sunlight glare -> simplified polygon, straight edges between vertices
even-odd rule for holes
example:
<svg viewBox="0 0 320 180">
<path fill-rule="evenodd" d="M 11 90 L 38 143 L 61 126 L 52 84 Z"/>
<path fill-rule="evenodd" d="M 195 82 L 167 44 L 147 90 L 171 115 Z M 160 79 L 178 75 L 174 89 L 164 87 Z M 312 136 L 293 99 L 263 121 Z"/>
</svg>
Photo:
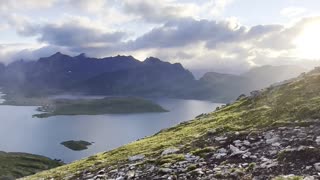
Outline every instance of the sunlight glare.
<svg viewBox="0 0 320 180">
<path fill-rule="evenodd" d="M 320 22 L 318 21 L 309 24 L 305 26 L 303 31 L 301 33 L 293 42 L 297 49 L 297 53 L 301 58 L 312 59 L 320 59 Z"/>
</svg>

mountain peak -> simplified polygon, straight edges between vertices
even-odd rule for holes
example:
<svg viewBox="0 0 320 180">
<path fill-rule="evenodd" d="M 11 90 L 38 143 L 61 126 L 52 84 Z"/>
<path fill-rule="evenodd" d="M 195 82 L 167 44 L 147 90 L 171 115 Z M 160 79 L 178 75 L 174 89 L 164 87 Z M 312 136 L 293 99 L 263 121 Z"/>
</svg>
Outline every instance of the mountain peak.
<svg viewBox="0 0 320 180">
<path fill-rule="evenodd" d="M 60 52 L 56 52 L 56 53 L 51 56 L 59 56 L 64 55 Z"/>
<path fill-rule="evenodd" d="M 154 57 L 149 57 L 145 59 L 144 62 L 145 63 L 152 63 L 152 64 L 156 63 L 160 63 L 164 62 L 159 59 Z"/>
<path fill-rule="evenodd" d="M 87 57 L 85 53 L 82 53 L 76 56 L 74 57 L 77 58 L 86 58 Z"/>
</svg>

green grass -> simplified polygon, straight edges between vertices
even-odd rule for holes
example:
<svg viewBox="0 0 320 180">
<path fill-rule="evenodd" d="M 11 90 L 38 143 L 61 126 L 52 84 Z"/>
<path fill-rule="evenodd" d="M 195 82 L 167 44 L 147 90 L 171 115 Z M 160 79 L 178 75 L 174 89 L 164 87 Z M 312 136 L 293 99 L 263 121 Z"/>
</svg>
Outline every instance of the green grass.
<svg viewBox="0 0 320 180">
<path fill-rule="evenodd" d="M 154 103 L 151 101 L 140 98 L 132 97 L 108 97 L 108 98 L 88 100 L 83 99 L 77 100 L 69 100 L 65 99 L 57 100 L 53 101 L 50 105 L 39 108 L 39 110 L 44 110 L 45 113 L 35 115 L 33 116 L 41 118 L 59 115 L 86 115 L 109 114 L 121 114 L 134 113 L 157 112 L 166 112 L 166 110 L 159 105 Z"/>
<path fill-rule="evenodd" d="M 0 152 L 0 179 L 5 178 L 17 178 L 33 174 L 38 172 L 41 171 L 49 169 L 62 165 L 62 163 L 50 159 L 42 156 L 34 155 L 23 153 L 12 153 Z"/>
<path fill-rule="evenodd" d="M 79 151 L 83 150 L 88 149 L 88 146 L 92 145 L 92 143 L 85 141 L 81 140 L 79 141 L 69 140 L 71 141 L 66 141 L 61 143 L 61 144 L 70 149 L 75 151 Z"/>
<path fill-rule="evenodd" d="M 209 132 L 216 129 L 216 133 L 235 131 L 256 130 L 262 128 L 272 127 L 285 124 L 287 125 L 299 123 L 304 123 L 306 120 L 320 118 L 320 76 L 311 74 L 303 78 L 298 78 L 291 82 L 277 87 L 271 87 L 262 91 L 259 96 L 252 98 L 243 98 L 217 111 L 210 113 L 206 116 L 200 117 L 199 118 L 162 131 L 153 136 L 128 144 L 114 150 L 98 154 L 91 158 L 84 159 L 58 168 L 43 172 L 27 178 L 28 179 L 51 178 L 62 178 L 72 174 L 76 177 L 78 171 L 94 167 L 96 169 L 108 166 L 116 165 L 117 163 L 126 162 L 128 157 L 139 154 L 144 154 L 147 159 L 153 159 L 159 156 L 164 149 L 171 147 L 187 147 L 195 141 L 199 140 Z M 190 150 L 195 150 L 200 153 L 201 150 L 192 149 L 192 146 Z M 204 153 L 208 150 L 204 148 Z"/>
</svg>

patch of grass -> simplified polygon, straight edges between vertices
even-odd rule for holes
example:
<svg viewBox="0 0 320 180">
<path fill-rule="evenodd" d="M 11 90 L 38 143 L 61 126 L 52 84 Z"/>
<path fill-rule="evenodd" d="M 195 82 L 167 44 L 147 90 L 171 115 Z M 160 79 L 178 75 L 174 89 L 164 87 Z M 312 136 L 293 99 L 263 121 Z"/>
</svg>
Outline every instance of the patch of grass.
<svg viewBox="0 0 320 180">
<path fill-rule="evenodd" d="M 185 159 L 184 155 L 182 154 L 170 154 L 172 155 L 167 155 L 159 158 L 156 162 L 156 164 L 161 165 L 168 163 L 173 163 L 181 161 L 184 161 Z"/>
<path fill-rule="evenodd" d="M 303 180 L 303 177 L 299 176 L 288 177 L 280 176 L 273 179 L 274 180 Z"/>
<path fill-rule="evenodd" d="M 193 164 L 191 166 L 190 164 L 187 168 L 188 173 L 189 171 L 193 171 L 193 170 L 197 169 L 197 166 Z"/>
<path fill-rule="evenodd" d="M 154 103 L 151 101 L 140 98 L 132 97 L 107 97 L 109 98 L 97 99 L 92 99 L 88 100 L 84 99 L 75 100 L 63 99 L 53 101 L 52 103 L 38 108 L 39 111 L 46 112 L 44 113 L 34 115 L 34 117 L 43 118 L 59 115 L 86 115 L 109 114 L 121 114 L 134 113 L 157 112 L 168 112 L 159 105 Z"/>
<path fill-rule="evenodd" d="M 193 151 L 191 151 L 191 155 L 192 153 L 193 155 L 202 157 L 206 154 L 214 151 L 216 149 L 213 147 L 207 147 L 203 148 L 199 148 Z"/>
</svg>

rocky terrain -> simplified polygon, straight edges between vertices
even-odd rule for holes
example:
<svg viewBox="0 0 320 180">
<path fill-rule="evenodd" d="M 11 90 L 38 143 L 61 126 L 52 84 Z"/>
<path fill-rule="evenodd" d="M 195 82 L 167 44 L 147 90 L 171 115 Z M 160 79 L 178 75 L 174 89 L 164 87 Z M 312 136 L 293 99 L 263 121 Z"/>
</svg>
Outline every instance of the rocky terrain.
<svg viewBox="0 0 320 180">
<path fill-rule="evenodd" d="M 250 96 L 241 95 L 234 103 L 218 108 L 214 112 L 197 116 L 194 120 L 182 123 L 175 127 L 163 130 L 152 136 L 144 138 L 111 151 L 98 154 L 82 160 L 25 178 L 26 179 L 140 179 L 239 179 L 245 180 L 249 179 L 260 180 L 270 179 L 279 180 L 307 180 L 320 179 L 320 72 L 319 68 L 311 72 L 267 88 L 263 90 L 252 92 Z"/>
<path fill-rule="evenodd" d="M 193 142 L 198 149 L 190 152 L 185 147 L 177 148 L 170 148 L 163 151 L 158 157 L 151 159 L 146 158 L 142 155 L 133 156 L 128 159 L 131 163 L 119 164 L 115 166 L 99 169 L 95 172 L 85 171 L 76 179 L 115 179 L 119 180 L 130 179 L 226 179 L 253 179 L 258 180 L 271 179 L 276 177 L 304 179 L 309 180 L 320 178 L 320 133 L 319 131 L 320 125 L 319 121 L 310 121 L 304 124 L 294 123 L 287 126 L 282 126 L 259 131 L 227 133 L 216 135 L 215 131 L 209 132 L 201 140 Z"/>
</svg>

